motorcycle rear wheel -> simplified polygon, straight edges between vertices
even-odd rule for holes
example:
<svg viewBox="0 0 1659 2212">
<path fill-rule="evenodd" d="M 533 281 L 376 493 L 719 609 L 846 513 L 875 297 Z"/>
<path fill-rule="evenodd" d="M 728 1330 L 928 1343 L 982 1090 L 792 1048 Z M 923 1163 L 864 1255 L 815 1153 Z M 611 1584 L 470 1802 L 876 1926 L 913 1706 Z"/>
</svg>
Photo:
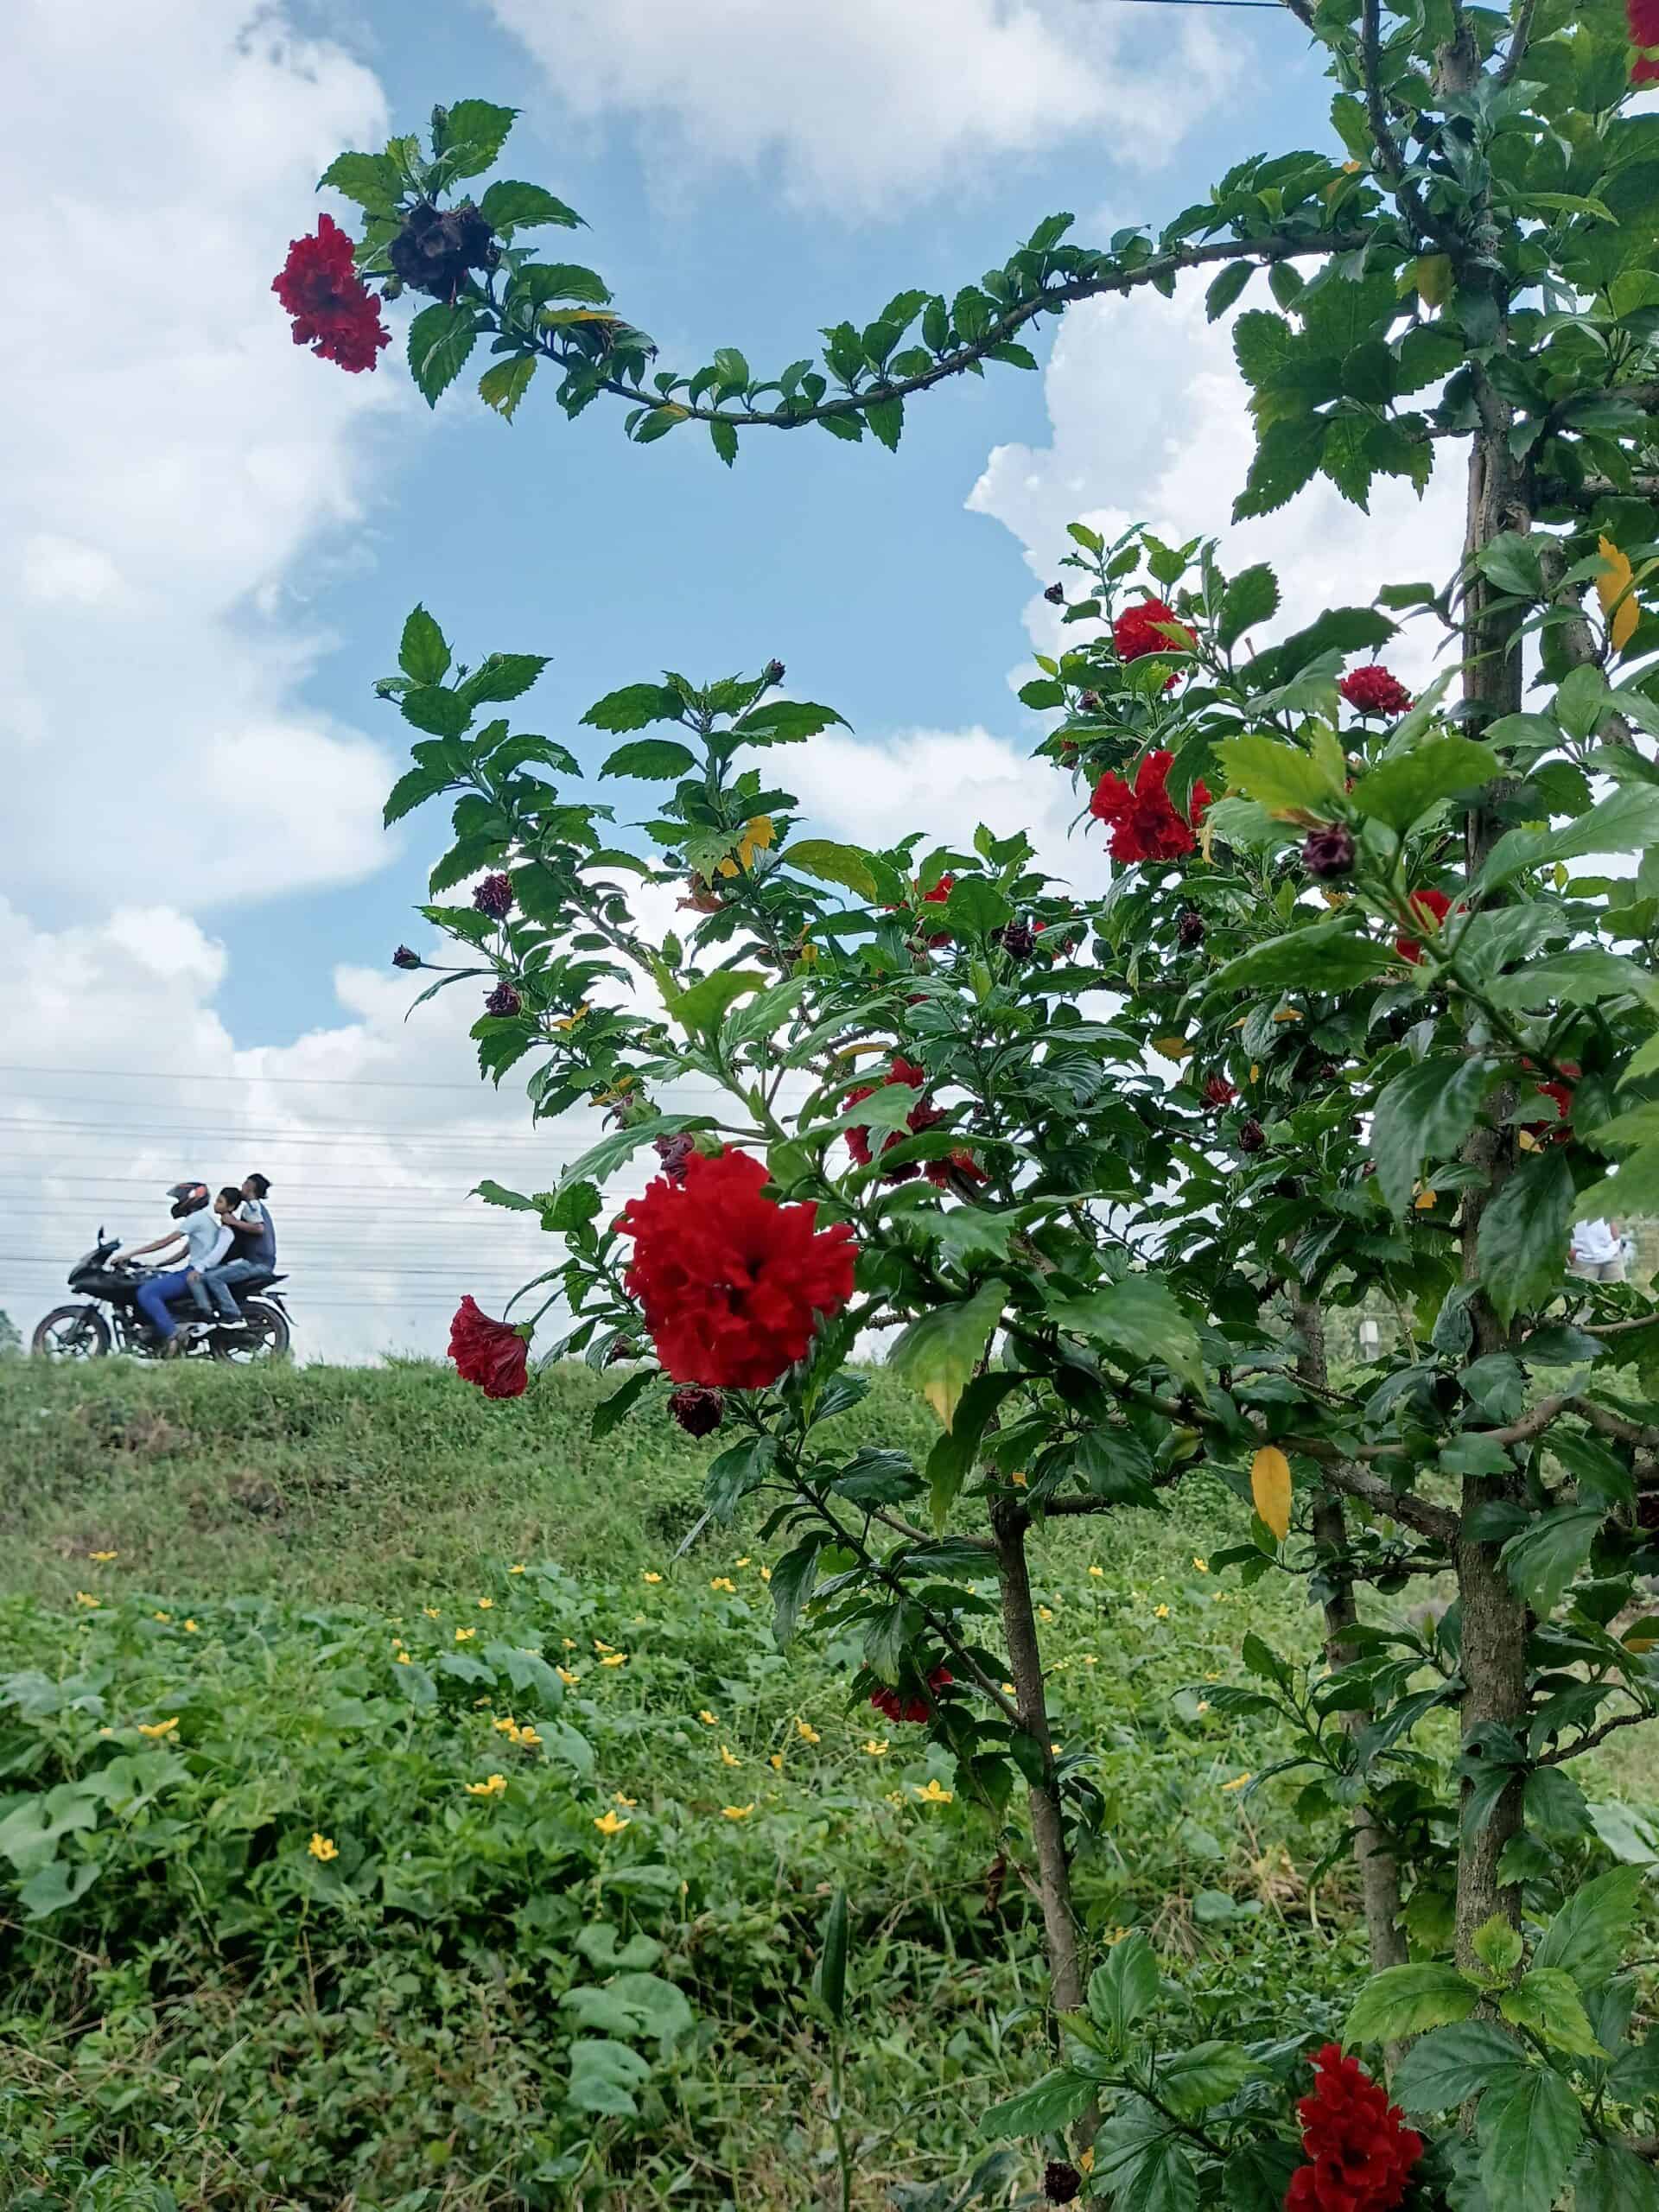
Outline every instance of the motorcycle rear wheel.
<svg viewBox="0 0 1659 2212">
<path fill-rule="evenodd" d="M 249 1325 L 245 1331 L 215 1332 L 207 1340 L 213 1358 L 222 1362 L 246 1364 L 259 1359 L 285 1356 L 289 1350 L 290 1334 L 287 1319 L 277 1307 L 257 1298 L 249 1300 L 243 1309 Z"/>
<path fill-rule="evenodd" d="M 105 1318 L 95 1307 L 86 1305 L 67 1305 L 51 1311 L 36 1326 L 30 1339 L 30 1351 L 33 1355 L 56 1359 L 80 1359 L 108 1356 L 111 1348 L 111 1335 Z"/>
</svg>

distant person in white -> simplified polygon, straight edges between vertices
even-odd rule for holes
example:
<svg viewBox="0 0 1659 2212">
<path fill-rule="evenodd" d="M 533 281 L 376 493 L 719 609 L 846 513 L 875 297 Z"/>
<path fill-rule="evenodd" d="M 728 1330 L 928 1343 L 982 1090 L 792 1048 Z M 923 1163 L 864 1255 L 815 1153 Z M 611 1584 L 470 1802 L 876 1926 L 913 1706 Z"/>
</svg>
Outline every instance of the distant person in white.
<svg viewBox="0 0 1659 2212">
<path fill-rule="evenodd" d="M 198 1181 L 171 1185 L 168 1194 L 174 1201 L 170 1212 L 181 1226 L 146 1244 L 113 1254 L 111 1263 L 163 1250 L 168 1261 L 184 1262 L 184 1267 L 151 1275 L 137 1291 L 137 1303 L 160 1338 L 164 1356 L 173 1356 L 179 1348 L 178 1325 L 168 1311 L 168 1300 L 189 1293 L 206 1322 L 211 1323 L 213 1310 L 201 1279 L 207 1270 L 228 1255 L 232 1243 L 231 1232 L 211 1207 L 207 1186 Z"/>
<path fill-rule="evenodd" d="M 1571 1272 L 1583 1280 L 1616 1283 L 1624 1281 L 1624 1255 L 1618 1223 L 1596 1218 L 1578 1224 L 1573 1233 L 1570 1254 Z"/>
<path fill-rule="evenodd" d="M 265 1199 L 271 1185 L 262 1174 L 250 1173 L 238 1190 L 227 1185 L 215 1204 L 233 1241 L 230 1255 L 205 1272 L 205 1287 L 216 1308 L 219 1325 L 226 1329 L 246 1328 L 247 1323 L 232 1296 L 232 1286 L 274 1271 L 276 1258 L 274 1227 Z"/>
</svg>

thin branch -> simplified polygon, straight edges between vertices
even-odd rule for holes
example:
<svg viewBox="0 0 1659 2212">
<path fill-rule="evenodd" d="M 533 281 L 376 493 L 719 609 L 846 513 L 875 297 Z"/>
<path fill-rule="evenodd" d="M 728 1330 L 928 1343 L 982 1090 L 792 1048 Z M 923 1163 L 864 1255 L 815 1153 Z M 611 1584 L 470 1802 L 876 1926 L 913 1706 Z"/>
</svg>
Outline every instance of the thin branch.
<svg viewBox="0 0 1659 2212">
<path fill-rule="evenodd" d="M 932 1533 L 881 1507 L 872 1506 L 866 1509 L 870 1516 L 912 1542 L 931 1545 L 938 1541 Z M 994 1542 L 988 1538 L 968 1535 L 953 1535 L 951 1541 L 994 1555 L 995 1548 Z"/>
<path fill-rule="evenodd" d="M 1403 157 L 1389 122 L 1380 74 L 1380 0 L 1363 0 L 1362 25 L 1362 63 L 1369 124 L 1380 168 L 1418 232 L 1448 243 L 1442 227 L 1430 213 L 1414 184 L 1407 178 Z"/>
<path fill-rule="evenodd" d="M 1132 269 L 1075 279 L 1046 289 L 996 320 L 981 337 L 952 351 L 913 377 L 877 383 L 798 411 L 781 408 L 737 411 L 666 397 L 654 401 L 647 391 L 618 375 L 600 378 L 599 388 L 632 404 L 673 407 L 687 420 L 725 422 L 736 429 L 753 427 L 791 429 L 815 422 L 859 415 L 873 402 L 905 398 L 975 366 L 1040 315 L 1093 297 L 1124 293 L 1194 268 L 1252 258 L 1265 265 L 1311 256 L 1328 256 L 1364 243 L 1365 233 L 1316 232 L 1300 239 L 1269 237 L 1173 248 Z M 591 359 L 549 333 L 531 333 L 505 331 L 564 368 L 592 369 Z"/>
<path fill-rule="evenodd" d="M 1537 1768 L 1563 1764 L 1592 1751 L 1617 1730 L 1652 1719 L 1656 1716 L 1652 1712 L 1645 1710 L 1617 1715 L 1600 1724 L 1567 1745 L 1541 1755 L 1534 1764 Z"/>
<path fill-rule="evenodd" d="M 1537 0 L 1522 0 L 1522 4 L 1512 31 L 1506 56 L 1497 74 L 1497 82 L 1501 87 L 1514 82 L 1529 46 Z"/>
</svg>

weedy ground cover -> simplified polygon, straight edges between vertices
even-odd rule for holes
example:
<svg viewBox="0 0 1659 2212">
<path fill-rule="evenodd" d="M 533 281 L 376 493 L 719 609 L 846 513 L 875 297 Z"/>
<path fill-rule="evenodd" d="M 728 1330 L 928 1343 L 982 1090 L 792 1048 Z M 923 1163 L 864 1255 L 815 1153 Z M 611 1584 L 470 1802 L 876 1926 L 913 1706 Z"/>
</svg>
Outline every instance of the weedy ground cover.
<svg viewBox="0 0 1659 2212">
<path fill-rule="evenodd" d="M 864 2205 L 956 2177 L 978 2113 L 1042 2070 L 1041 1933 L 1020 1872 L 926 1735 L 847 1700 L 853 1656 L 811 1640 L 777 1651 L 762 1556 L 741 1526 L 695 1535 L 704 1446 L 640 1424 L 589 1444 L 593 1377 L 566 1369 L 503 1417 L 442 1371 L 72 1374 L 0 1362 L 5 1532 L 0 1656 L 0 2166 L 16 2208 L 351 2207 L 357 2212 L 566 2204 L 797 2207 L 830 2202 L 835 2174 L 824 2042 L 810 1989 L 826 1900 L 844 1887 L 852 1925 L 847 2099 Z M 1079 1852 L 1078 1896 L 1097 1936 L 1138 1926 L 1159 1948 L 1183 2032 L 1269 2035 L 1336 2026 L 1358 1960 L 1345 1859 L 1310 1888 L 1329 1830 L 1298 1816 L 1294 1777 L 1251 1791 L 1246 1765 L 1271 1760 L 1261 1721 L 1223 1713 L 1249 1633 L 1313 1652 L 1313 1618 L 1279 1577 L 1243 1591 L 1194 1548 L 1220 1500 L 1052 1532 L 1039 1551 L 1058 1740 L 1100 1790 L 1100 1830 Z M 928 1433 L 911 1402 L 882 1377 L 849 1421 L 889 1444 Z"/>
</svg>

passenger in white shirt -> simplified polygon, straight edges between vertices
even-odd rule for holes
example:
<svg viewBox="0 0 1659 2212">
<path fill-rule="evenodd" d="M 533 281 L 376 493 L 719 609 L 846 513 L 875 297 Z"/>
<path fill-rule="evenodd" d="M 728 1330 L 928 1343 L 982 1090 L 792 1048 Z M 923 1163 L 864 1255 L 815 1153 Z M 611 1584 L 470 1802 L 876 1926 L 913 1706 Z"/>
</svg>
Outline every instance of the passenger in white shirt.
<svg viewBox="0 0 1659 2212">
<path fill-rule="evenodd" d="M 1617 1283 L 1624 1281 L 1624 1259 L 1618 1223 L 1595 1218 L 1577 1224 L 1573 1233 L 1570 1253 L 1571 1272 L 1584 1280 Z"/>
</svg>

